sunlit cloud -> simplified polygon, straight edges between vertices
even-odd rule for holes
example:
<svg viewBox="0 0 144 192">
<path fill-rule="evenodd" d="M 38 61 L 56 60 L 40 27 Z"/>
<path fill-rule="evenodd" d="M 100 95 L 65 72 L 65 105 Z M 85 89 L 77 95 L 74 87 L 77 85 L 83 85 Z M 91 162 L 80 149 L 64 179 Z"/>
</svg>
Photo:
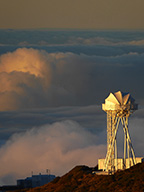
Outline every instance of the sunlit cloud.
<svg viewBox="0 0 144 192">
<path fill-rule="evenodd" d="M 84 54 L 64 53 L 59 52 L 57 53 L 47 53 L 49 52 L 34 49 L 20 48 L 15 51 L 4 54 L 0 56 L 0 75 L 1 79 L 0 86 L 1 87 L 0 94 L 0 104 L 1 106 L 0 110 L 11 110 L 40 107 L 52 107 L 72 105 L 83 105 L 100 104 L 107 93 L 111 91 L 116 91 L 120 89 L 124 91 L 133 91 L 133 85 L 137 89 L 136 93 L 139 100 L 143 98 L 144 92 L 140 90 L 140 84 L 143 79 L 143 73 L 142 75 L 143 67 L 142 61 L 144 58 L 144 54 L 139 54 L 135 52 L 129 52 L 126 54 L 108 57 L 98 56 L 89 56 Z M 137 79 L 132 78 L 137 74 Z M 122 73 L 123 78 L 120 77 Z"/>
<path fill-rule="evenodd" d="M 48 77 L 50 74 L 46 65 L 45 51 L 42 51 L 43 54 L 41 54 L 41 52 L 37 50 L 32 49 L 25 49 L 27 48 L 20 49 L 20 48 L 15 51 L 16 52 L 10 53 L 10 52 L 1 56 L 0 59 L 0 72 L 3 72 L 10 73 L 14 71 L 19 72 L 30 73 L 28 74 L 34 75 L 37 77 L 44 77 L 46 72 Z"/>
</svg>

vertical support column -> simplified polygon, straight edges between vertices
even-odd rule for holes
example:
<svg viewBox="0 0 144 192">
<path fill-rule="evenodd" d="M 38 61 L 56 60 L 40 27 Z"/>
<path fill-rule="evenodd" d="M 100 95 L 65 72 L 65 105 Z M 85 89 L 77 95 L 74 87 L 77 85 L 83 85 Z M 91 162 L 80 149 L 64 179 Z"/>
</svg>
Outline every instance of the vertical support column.
<svg viewBox="0 0 144 192">
<path fill-rule="evenodd" d="M 115 147 L 115 144 L 117 132 L 120 120 L 121 119 L 115 116 L 115 129 L 113 137 L 111 137 L 111 142 L 108 149 L 105 160 L 105 169 L 106 171 L 110 171 L 111 174 L 115 172 L 113 172 L 114 170 L 112 167 L 112 163 L 111 165 L 112 159 L 112 151 Z M 114 165 L 113 166 L 114 168 Z"/>
<path fill-rule="evenodd" d="M 105 170 L 108 171 L 112 171 L 110 170 L 111 168 L 111 158 L 110 157 L 111 153 L 110 155 L 111 143 L 112 129 L 112 111 L 107 111 L 107 152 L 105 162 Z"/>
<path fill-rule="evenodd" d="M 116 141 L 117 130 L 118 118 L 116 114 L 115 113 L 115 118 L 114 122 L 115 128 L 114 132 L 115 138 L 115 145 L 114 143 L 115 147 L 115 160 L 114 158 L 115 171 L 118 170 L 118 159 L 117 146 L 117 139 Z"/>
<path fill-rule="evenodd" d="M 126 144 L 127 146 L 127 151 L 128 165 L 125 164 L 125 168 L 129 168 L 131 165 L 130 154 L 131 152 L 131 158 L 134 166 L 136 164 L 136 160 L 134 150 L 132 145 L 131 140 L 128 129 L 128 116 L 123 116 L 122 118 L 121 116 L 121 121 L 122 123 L 125 136 L 125 141 L 126 139 L 125 143 L 126 141 L 124 152 L 124 160 L 126 163 Z"/>
<path fill-rule="evenodd" d="M 112 132 L 112 111 L 107 111 L 107 155 L 110 155 L 111 142 Z M 109 171 L 110 168 L 111 170 L 112 161 L 111 163 L 111 159 L 110 157 L 109 161 L 106 162 L 107 171 Z"/>
<path fill-rule="evenodd" d="M 108 111 L 107 114 L 107 150 L 108 152 L 111 138 L 112 121 L 111 111 Z"/>
<path fill-rule="evenodd" d="M 127 153 L 126 149 L 127 145 L 126 147 L 127 141 L 126 132 L 124 127 L 123 126 L 124 134 L 124 155 L 123 159 L 124 157 L 123 162 L 123 169 L 126 169 L 126 151 Z"/>
<path fill-rule="evenodd" d="M 128 117 L 123 117 L 123 121 L 125 125 L 126 132 L 127 144 L 127 151 L 128 163 L 128 167 L 126 168 L 130 168 L 131 167 L 130 156 L 130 145 L 128 137 L 128 133 L 126 127 L 128 127 Z"/>
<path fill-rule="evenodd" d="M 111 128 L 112 126 L 111 133 L 111 173 L 113 174 L 115 171 L 115 149 L 116 145 L 115 147 L 116 142 L 116 138 L 114 138 L 115 134 L 115 121 L 116 115 L 115 111 L 112 111 L 112 124 Z M 114 139 L 114 146 L 112 143 L 113 137 Z"/>
<path fill-rule="evenodd" d="M 117 131 L 116 127 L 117 123 L 116 111 L 107 111 L 107 153 L 105 161 L 105 167 L 106 171 L 110 171 L 108 172 L 113 173 L 115 172 L 115 167 L 117 170 L 117 150 L 116 135 Z"/>
</svg>

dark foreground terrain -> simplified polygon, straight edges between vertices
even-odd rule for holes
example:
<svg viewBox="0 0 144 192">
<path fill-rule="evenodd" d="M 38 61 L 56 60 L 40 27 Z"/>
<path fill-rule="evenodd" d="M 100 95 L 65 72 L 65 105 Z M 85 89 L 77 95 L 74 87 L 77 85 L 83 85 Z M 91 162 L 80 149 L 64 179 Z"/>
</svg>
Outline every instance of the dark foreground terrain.
<svg viewBox="0 0 144 192">
<path fill-rule="evenodd" d="M 19 190 L 16 192 L 69 192 L 144 192 L 144 163 L 141 163 L 126 170 L 117 172 L 113 175 L 102 175 L 92 174 L 93 168 L 90 168 L 86 166 L 77 166 L 74 168 L 69 172 L 63 176 L 62 177 L 58 177 L 54 180 L 48 184 L 44 185 L 44 186 L 31 189 L 23 190 Z"/>
</svg>

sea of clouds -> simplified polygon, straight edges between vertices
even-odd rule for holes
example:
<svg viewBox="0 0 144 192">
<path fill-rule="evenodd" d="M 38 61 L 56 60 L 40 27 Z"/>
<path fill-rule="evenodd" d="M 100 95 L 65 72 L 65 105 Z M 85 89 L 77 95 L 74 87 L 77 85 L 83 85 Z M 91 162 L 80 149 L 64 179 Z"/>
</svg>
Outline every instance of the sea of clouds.
<svg viewBox="0 0 144 192">
<path fill-rule="evenodd" d="M 96 166 L 98 158 L 104 158 L 106 153 L 106 115 L 101 108 L 101 104 L 111 91 L 115 92 L 119 90 L 126 92 L 130 92 L 139 105 L 139 110 L 132 115 L 130 122 L 130 132 L 135 150 L 137 156 L 143 156 L 143 150 L 144 145 L 143 136 L 144 131 L 143 127 L 144 123 L 144 92 L 143 88 L 144 76 L 144 32 L 111 32 L 81 31 L 77 32 L 65 31 L 9 31 L 0 31 L 1 36 L 0 41 L 0 131 L 1 135 L 0 142 L 0 161 L 1 167 L 0 180 L 0 184 L 13 184 L 16 180 L 30 175 L 32 170 L 36 175 L 40 172 L 44 173 L 46 169 L 50 169 L 53 174 L 58 175 L 62 175 L 78 164 L 84 164 L 90 166 Z M 123 133 L 121 128 L 118 134 L 119 155 L 122 155 L 123 141 Z"/>
</svg>

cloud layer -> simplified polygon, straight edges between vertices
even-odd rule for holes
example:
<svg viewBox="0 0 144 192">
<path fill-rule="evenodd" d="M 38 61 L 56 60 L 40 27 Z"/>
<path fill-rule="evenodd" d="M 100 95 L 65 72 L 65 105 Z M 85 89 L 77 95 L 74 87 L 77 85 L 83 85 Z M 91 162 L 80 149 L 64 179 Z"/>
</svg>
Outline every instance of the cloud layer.
<svg viewBox="0 0 144 192">
<path fill-rule="evenodd" d="M 144 81 L 143 73 L 144 67 L 142 62 L 144 58 L 144 54 L 140 54 L 135 52 L 131 52 L 123 55 L 110 57 L 94 56 L 90 56 L 82 54 L 66 53 L 50 53 L 30 48 L 31 49 L 24 48 L 20 48 L 15 51 L 7 53 L 0 56 L 0 76 L 1 80 L 0 85 L 1 88 L 0 93 L 0 100 L 1 110 L 11 110 L 40 107 L 53 107 L 69 105 L 80 105 L 99 104 L 103 101 L 105 96 L 111 91 L 116 91 L 119 89 L 131 92 L 132 94 L 136 92 L 136 96 L 139 102 L 144 103 L 143 99 L 144 93 L 140 85 L 142 81 Z"/>
<path fill-rule="evenodd" d="M 0 150 L 1 178 L 1 183 L 13 183 L 16 179 L 27 176 L 33 171 L 37 174 L 42 171 L 44 172 L 47 168 L 51 170 L 51 173 L 58 175 L 61 175 L 68 171 L 76 165 L 81 164 L 86 164 L 90 166 L 96 166 L 98 157 L 104 156 L 105 148 L 107 148 L 103 145 L 99 145 L 99 137 L 86 129 L 82 127 L 76 122 L 67 120 L 67 121 L 58 122 L 50 125 L 46 125 L 39 127 L 34 128 L 22 134 L 14 134 L 8 141 Z"/>
</svg>

